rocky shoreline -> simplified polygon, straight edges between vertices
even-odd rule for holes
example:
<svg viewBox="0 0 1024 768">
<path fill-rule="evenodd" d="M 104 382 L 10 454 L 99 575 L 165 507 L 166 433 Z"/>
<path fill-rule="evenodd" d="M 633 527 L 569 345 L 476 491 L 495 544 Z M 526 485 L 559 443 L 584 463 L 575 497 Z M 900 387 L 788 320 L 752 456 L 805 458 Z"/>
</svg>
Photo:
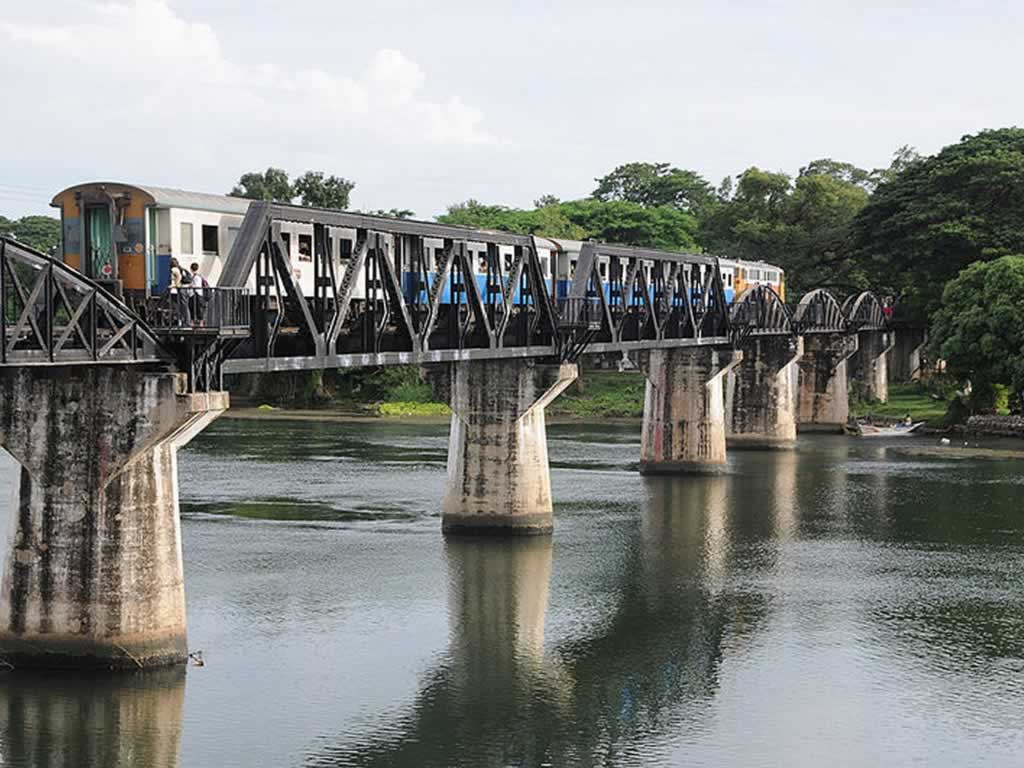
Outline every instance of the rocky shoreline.
<svg viewBox="0 0 1024 768">
<path fill-rule="evenodd" d="M 1020 438 L 1024 438 L 1024 415 L 976 415 L 970 417 L 967 422 L 962 428 L 963 432 L 970 434 Z"/>
</svg>

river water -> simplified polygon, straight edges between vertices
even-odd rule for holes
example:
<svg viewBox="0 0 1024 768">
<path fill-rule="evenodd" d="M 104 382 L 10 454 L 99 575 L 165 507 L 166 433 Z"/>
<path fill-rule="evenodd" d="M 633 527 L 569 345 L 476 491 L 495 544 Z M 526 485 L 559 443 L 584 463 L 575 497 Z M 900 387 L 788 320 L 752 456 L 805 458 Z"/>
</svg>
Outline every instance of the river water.
<svg viewBox="0 0 1024 768">
<path fill-rule="evenodd" d="M 183 530 L 191 648 L 203 652 L 206 666 L 139 675 L 95 676 L 0 673 L 0 766 L 743 766 L 1018 766 L 1024 764 L 1024 488 L 1020 462 L 917 458 L 898 452 L 897 444 L 803 436 L 796 452 L 734 452 L 722 476 L 655 479 L 638 476 L 639 426 L 549 426 L 556 527 L 554 537 L 524 540 L 442 539 L 438 515 L 447 445 L 446 426 L 220 420 L 181 454 Z M 16 470 L 5 458 L 0 483 L 13 489 Z"/>
</svg>

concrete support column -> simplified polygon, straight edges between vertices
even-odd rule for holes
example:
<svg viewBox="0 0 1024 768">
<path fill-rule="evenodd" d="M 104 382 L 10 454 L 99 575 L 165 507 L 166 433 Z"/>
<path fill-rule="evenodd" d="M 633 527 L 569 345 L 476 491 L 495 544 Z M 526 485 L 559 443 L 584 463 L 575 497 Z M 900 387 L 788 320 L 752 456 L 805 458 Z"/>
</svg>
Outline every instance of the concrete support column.
<svg viewBox="0 0 1024 768">
<path fill-rule="evenodd" d="M 577 365 L 538 365 L 523 359 L 500 359 L 454 363 L 428 374 L 437 394 L 449 403 L 453 411 L 449 436 L 448 474 L 442 506 L 442 528 L 445 533 L 542 534 L 552 532 L 553 517 L 544 410 L 578 375 Z"/>
<path fill-rule="evenodd" d="M 901 326 L 892 331 L 893 345 L 887 360 L 889 383 L 896 383 L 920 380 L 921 374 L 922 357 L 928 341 L 927 328 L 921 327 Z"/>
<path fill-rule="evenodd" d="M 21 465 L 20 489 L 0 591 L 0 657 L 15 666 L 138 668 L 185 661 L 187 655 L 185 606 L 177 486 L 177 450 L 227 408 L 228 394 L 182 395 L 183 376 L 142 372 L 127 366 L 72 366 L 64 368 L 25 368 L 0 371 L 0 443 Z"/>
<path fill-rule="evenodd" d="M 641 444 L 640 471 L 645 474 L 669 474 L 708 471 L 716 469 L 726 463 L 726 437 L 723 381 L 727 373 L 742 361 L 742 353 L 732 350 L 717 350 L 711 347 L 693 347 L 655 350 L 639 355 L 640 366 L 647 378 Z"/>
<path fill-rule="evenodd" d="M 888 398 L 888 355 L 893 346 L 891 333 L 884 331 L 860 331 L 858 335 L 858 350 L 850 359 L 850 375 L 854 385 L 859 388 L 861 397 L 869 401 L 886 402 Z"/>
<path fill-rule="evenodd" d="M 727 442 L 729 447 L 768 448 L 790 448 L 795 446 L 797 417 L 797 363 L 803 355 L 803 337 L 781 336 L 753 336 L 744 341 L 740 348 L 743 355 L 742 362 L 727 375 L 726 382 L 726 408 Z"/>
<path fill-rule="evenodd" d="M 847 373 L 847 360 L 857 351 L 858 337 L 839 334 L 809 334 L 804 337 L 804 354 L 798 363 L 799 375 L 798 430 L 807 431 L 841 432 L 849 417 L 849 399 Z"/>
</svg>

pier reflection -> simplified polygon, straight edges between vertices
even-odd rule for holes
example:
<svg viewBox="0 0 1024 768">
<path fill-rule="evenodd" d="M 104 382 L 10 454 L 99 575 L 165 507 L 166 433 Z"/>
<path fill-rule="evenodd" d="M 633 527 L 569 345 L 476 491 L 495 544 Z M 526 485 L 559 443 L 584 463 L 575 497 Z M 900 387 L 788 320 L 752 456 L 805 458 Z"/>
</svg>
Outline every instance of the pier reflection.
<svg viewBox="0 0 1024 768">
<path fill-rule="evenodd" d="M 735 524 L 728 477 L 646 479 L 647 499 L 641 522 L 620 557 L 617 582 L 605 598 L 615 602 L 600 620 L 585 610 L 590 626 L 572 626 L 564 640 L 545 643 L 545 623 L 554 555 L 551 540 L 450 539 L 445 543 L 449 578 L 450 645 L 443 661 L 427 675 L 413 703 L 364 737 L 337 736 L 337 742 L 306 757 L 308 764 L 321 766 L 584 765 L 613 763 L 636 745 L 676 733 L 679 727 L 700 727 L 715 691 L 728 637 L 748 635 L 763 620 L 768 607 L 761 597 L 731 585 L 736 552 L 745 550 L 749 527 Z M 588 594 L 575 584 L 570 594 Z"/>
<path fill-rule="evenodd" d="M 81 768 L 85 766 L 156 766 L 173 768 L 179 766 L 186 670 L 180 667 L 136 674 L 69 675 L 65 673 L 11 672 L 0 675 L 0 764 L 6 768 Z"/>
</svg>

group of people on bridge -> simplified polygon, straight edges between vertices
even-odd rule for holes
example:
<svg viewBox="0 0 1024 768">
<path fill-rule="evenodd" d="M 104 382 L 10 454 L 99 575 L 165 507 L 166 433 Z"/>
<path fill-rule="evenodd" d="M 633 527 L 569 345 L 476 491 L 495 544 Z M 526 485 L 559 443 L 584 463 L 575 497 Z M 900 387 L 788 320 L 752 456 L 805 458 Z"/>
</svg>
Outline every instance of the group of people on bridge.
<svg viewBox="0 0 1024 768">
<path fill-rule="evenodd" d="M 178 326 L 203 325 L 208 301 L 209 282 L 199 271 L 199 263 L 193 262 L 188 270 L 182 268 L 176 258 L 172 258 L 171 262 L 169 291 L 174 315 L 174 324 Z"/>
</svg>

